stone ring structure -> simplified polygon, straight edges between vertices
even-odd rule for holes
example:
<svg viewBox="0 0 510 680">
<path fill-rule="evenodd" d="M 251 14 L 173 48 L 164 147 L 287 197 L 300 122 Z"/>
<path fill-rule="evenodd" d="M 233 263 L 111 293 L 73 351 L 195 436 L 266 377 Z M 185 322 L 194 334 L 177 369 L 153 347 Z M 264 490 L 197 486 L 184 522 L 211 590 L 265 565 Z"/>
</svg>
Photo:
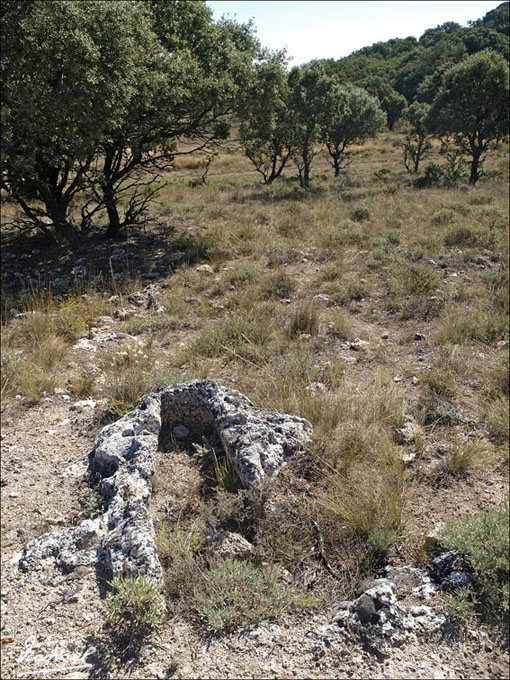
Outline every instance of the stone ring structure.
<svg viewBox="0 0 510 680">
<path fill-rule="evenodd" d="M 149 508 L 152 476 L 154 472 L 157 452 L 170 452 L 176 443 L 186 446 L 209 437 L 219 439 L 245 488 L 261 488 L 264 481 L 276 475 L 289 458 L 304 450 L 311 436 L 311 425 L 307 420 L 272 409 L 258 408 L 238 391 L 221 386 L 211 380 L 193 380 L 188 382 L 161 388 L 142 397 L 135 409 L 101 431 L 89 456 L 88 470 L 90 481 L 98 485 L 102 499 L 102 513 L 96 520 L 85 520 L 79 525 L 43 535 L 26 546 L 19 563 L 21 570 L 41 569 L 47 560 L 54 560 L 61 571 L 69 571 L 80 565 L 101 564 L 107 574 L 134 575 L 144 573 L 161 583 L 162 573 L 155 545 L 155 534 Z"/>
</svg>

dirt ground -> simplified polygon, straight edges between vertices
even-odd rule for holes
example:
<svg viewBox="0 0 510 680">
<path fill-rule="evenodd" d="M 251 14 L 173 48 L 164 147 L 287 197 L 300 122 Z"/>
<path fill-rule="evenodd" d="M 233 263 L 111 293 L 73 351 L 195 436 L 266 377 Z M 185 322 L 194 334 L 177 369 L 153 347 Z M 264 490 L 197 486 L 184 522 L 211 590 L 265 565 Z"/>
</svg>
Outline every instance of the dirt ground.
<svg viewBox="0 0 510 680">
<path fill-rule="evenodd" d="M 47 396 L 35 407 L 17 403 L 3 414 L 1 474 L 2 532 L 2 678 L 293 678 L 504 678 L 508 676 L 508 657 L 504 641 L 479 629 L 460 638 L 444 636 L 412 641 L 407 647 L 394 649 L 390 658 L 381 663 L 362 650 L 358 642 L 340 635 L 326 642 L 318 642 L 306 633 L 330 620 L 330 611 L 321 611 L 312 616 L 288 611 L 282 620 L 224 636 L 208 636 L 183 619 L 172 620 L 149 639 L 133 639 L 110 627 L 94 571 L 83 567 L 65 576 L 50 567 L 41 573 L 22 573 L 17 563 L 25 544 L 43 533 L 78 523 L 95 509 L 84 476 L 88 454 L 101 427 L 97 414 L 100 409 L 69 410 L 74 398 L 61 391 Z M 476 468 L 464 480 L 444 488 L 416 483 L 411 489 L 406 510 L 409 517 L 408 532 L 417 536 L 426 532 L 448 513 L 467 514 L 474 508 L 498 504 L 508 493 L 507 479 L 498 469 Z M 161 510 L 162 494 L 160 488 L 154 496 L 155 516 Z"/>
</svg>

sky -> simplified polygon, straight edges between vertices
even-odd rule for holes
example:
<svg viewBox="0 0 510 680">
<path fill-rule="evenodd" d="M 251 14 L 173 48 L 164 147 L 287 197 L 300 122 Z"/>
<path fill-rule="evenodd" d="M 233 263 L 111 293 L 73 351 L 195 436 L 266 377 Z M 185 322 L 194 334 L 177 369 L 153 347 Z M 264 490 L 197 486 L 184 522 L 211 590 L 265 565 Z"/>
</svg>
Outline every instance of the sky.
<svg viewBox="0 0 510 680">
<path fill-rule="evenodd" d="M 253 19 L 257 35 L 263 46 L 273 49 L 286 48 L 291 58 L 290 65 L 299 65 L 316 58 L 333 58 L 338 59 L 366 46 L 393 38 L 420 37 L 425 30 L 451 20 L 465 26 L 469 20 L 481 18 L 489 11 L 497 7 L 503 1 L 473 0 L 412 0 L 408 1 L 358 0 L 208 0 L 207 4 L 211 9 L 216 20 L 227 14 L 243 24 Z"/>
</svg>

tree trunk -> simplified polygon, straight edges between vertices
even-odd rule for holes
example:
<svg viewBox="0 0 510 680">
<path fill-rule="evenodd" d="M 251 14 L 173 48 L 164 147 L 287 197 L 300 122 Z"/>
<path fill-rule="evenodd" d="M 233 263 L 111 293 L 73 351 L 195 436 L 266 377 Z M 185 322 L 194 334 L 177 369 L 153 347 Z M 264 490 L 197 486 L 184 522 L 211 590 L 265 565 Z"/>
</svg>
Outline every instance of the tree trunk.
<svg viewBox="0 0 510 680">
<path fill-rule="evenodd" d="M 104 204 L 106 208 L 109 220 L 109 225 L 105 235 L 106 239 L 112 239 L 117 236 L 121 228 L 120 219 L 115 198 L 113 191 L 106 189 L 103 196 Z"/>
<path fill-rule="evenodd" d="M 308 190 L 310 186 L 310 168 L 311 164 L 310 160 L 306 154 L 303 157 L 303 182 L 302 187 Z"/>
<path fill-rule="evenodd" d="M 472 151 L 472 160 L 471 164 L 470 173 L 469 184 L 473 186 L 475 185 L 479 178 L 479 168 L 480 160 L 482 153 L 481 149 L 478 148 Z"/>
<path fill-rule="evenodd" d="M 74 246 L 78 240 L 78 235 L 75 229 L 69 221 L 67 216 L 68 204 L 60 197 L 52 195 L 44 200 L 47 215 L 51 218 L 56 239 L 64 239 L 69 245 Z"/>
</svg>

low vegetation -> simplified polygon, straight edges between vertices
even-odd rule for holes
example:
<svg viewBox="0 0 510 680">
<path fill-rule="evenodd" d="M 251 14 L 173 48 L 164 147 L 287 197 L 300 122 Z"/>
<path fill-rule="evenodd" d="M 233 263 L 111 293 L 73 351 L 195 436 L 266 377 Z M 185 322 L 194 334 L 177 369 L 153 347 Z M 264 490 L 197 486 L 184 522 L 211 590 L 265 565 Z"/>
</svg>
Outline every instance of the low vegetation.
<svg viewBox="0 0 510 680">
<path fill-rule="evenodd" d="M 472 585 L 458 593 L 447 598 L 446 603 L 447 611 L 458 621 L 465 623 L 475 616 L 480 616 L 486 621 L 493 623 L 502 623 L 508 631 L 510 607 L 509 572 L 509 541 L 508 526 L 510 521 L 508 500 L 497 508 L 481 512 L 467 519 L 450 519 L 440 534 L 439 539 L 445 549 L 458 551 L 466 563 L 472 577 Z"/>
<path fill-rule="evenodd" d="M 36 159 L 23 169 L 18 164 L 23 126 L 9 142 L 3 235 L 7 251 L 2 312 L 2 410 L 15 415 L 60 391 L 99 402 L 97 421 L 124 415 L 146 391 L 161 385 L 207 376 L 246 394 L 256 405 L 280 409 L 310 420 L 314 435 L 308 450 L 258 494 L 244 490 L 220 441 L 203 441 L 187 454 L 200 482 L 185 490 L 163 519 L 156 543 L 164 570 L 165 607 L 148 577 L 114 578 L 107 599 L 111 621 L 156 630 L 171 616 L 184 616 L 215 634 L 275 618 L 294 608 L 322 606 L 356 595 L 366 577 L 380 576 L 386 563 L 409 563 L 417 559 L 419 536 L 443 518 L 446 494 L 491 506 L 507 492 L 508 430 L 508 157 L 501 101 L 504 47 L 491 28 L 495 53 L 477 49 L 468 57 L 464 43 L 475 27 L 453 29 L 463 62 L 445 62 L 445 79 L 436 82 L 437 54 L 444 56 L 449 33 L 439 27 L 428 32 L 433 46 L 396 41 L 405 54 L 427 53 L 418 83 L 388 45 L 395 81 L 363 71 L 353 86 L 339 86 L 340 75 L 356 73 L 362 53 L 334 63 L 313 63 L 287 73 L 281 55 L 260 54 L 251 31 L 231 22 L 216 26 L 202 3 L 183 3 L 209 38 L 184 51 L 191 61 L 161 59 L 173 25 L 157 3 L 134 3 L 124 27 L 118 3 L 32 3 L 35 23 L 28 26 L 18 3 L 7 3 L 19 36 L 5 29 L 13 47 L 43 55 L 44 73 L 51 70 L 53 44 L 40 33 L 47 22 L 80 20 L 88 11 L 107 21 L 96 38 L 105 41 L 115 27 L 148 34 L 115 65 L 129 82 L 133 63 L 146 99 L 131 110 L 120 96 L 110 122 L 116 134 L 97 145 L 93 88 L 74 94 L 76 108 L 95 130 L 81 139 L 84 157 L 62 158 L 52 145 L 58 180 L 73 187 L 58 215 L 43 202 L 45 170 Z M 508 618 L 508 502 L 465 520 L 450 519 L 440 537 L 444 549 L 459 550 L 473 574 L 472 587 L 444 601 L 451 619 L 481 618 L 497 625 Z M 472 133 L 456 114 L 462 77 L 469 85 L 476 70 L 495 76 L 479 96 L 494 107 L 478 148 L 466 148 Z M 159 111 L 158 101 L 180 131 L 200 146 L 206 137 L 215 144 L 190 155 L 158 117 L 153 139 L 135 139 L 145 151 L 129 165 L 132 136 L 140 133 L 136 122 Z M 210 545 L 216 531 L 238 532 L 254 546 L 251 555 L 219 558 Z M 198 126 L 182 129 L 174 117 L 192 120 L 198 101 L 213 101 L 223 95 Z M 191 82 L 186 108 L 172 107 L 170 83 Z M 81 21 L 73 58 L 79 62 L 89 42 L 79 39 L 94 26 Z M 52 111 L 31 134 L 47 143 Z M 119 161 L 119 177 L 108 176 L 107 154 Z M 152 56 L 167 85 L 155 80 L 147 62 Z M 434 130 L 430 114 L 445 106 Z M 260 56 L 256 75 L 250 72 L 254 52 Z M 71 102 L 57 89 L 66 116 Z M 163 149 L 157 165 L 151 163 L 153 149 Z M 21 77 L 10 83 L 14 102 Z M 16 121 L 15 112 L 7 111 L 9 131 Z M 374 64 L 372 47 L 361 61 Z M 119 240 L 105 245 L 103 231 Z M 207 75 L 221 67 L 216 84 Z M 80 168 L 76 185 L 69 167 Z M 126 188 L 136 168 L 132 194 Z M 227 123 L 234 129 L 227 146 Z M 364 120 L 355 120 L 358 105 Z"/>
</svg>

